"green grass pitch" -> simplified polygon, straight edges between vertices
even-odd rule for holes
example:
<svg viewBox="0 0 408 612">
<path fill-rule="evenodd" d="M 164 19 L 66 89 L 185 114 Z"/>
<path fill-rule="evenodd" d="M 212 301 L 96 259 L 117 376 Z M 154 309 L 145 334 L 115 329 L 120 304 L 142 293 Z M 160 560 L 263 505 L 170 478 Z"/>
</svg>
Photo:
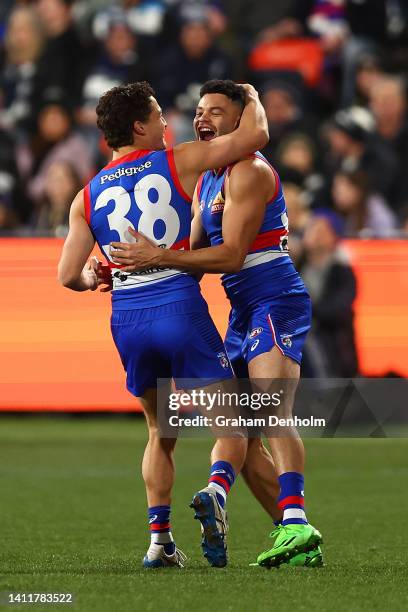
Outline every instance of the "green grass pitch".
<svg viewBox="0 0 408 612">
<path fill-rule="evenodd" d="M 309 519 L 323 532 L 326 567 L 321 569 L 289 568 L 266 570 L 247 566 L 267 545 L 271 522 L 250 495 L 242 481 L 238 480 L 229 497 L 230 532 L 229 543 L 230 564 L 224 569 L 211 569 L 201 555 L 199 529 L 188 506 L 192 493 L 207 482 L 209 439 L 182 439 L 176 452 L 177 478 L 174 493 L 172 520 L 176 541 L 189 557 L 185 570 L 142 570 L 141 561 L 148 544 L 145 498 L 140 466 L 146 435 L 144 422 L 137 419 L 1 418 L 0 424 L 0 591 L 41 592 L 74 592 L 75 606 L 24 606 L 0 607 L 5 610 L 40 610 L 60 609 L 103 612 L 178 610 L 252 612 L 272 610 L 355 611 L 408 609 L 407 517 L 408 439 L 341 439 L 307 440 L 306 502 Z"/>
</svg>

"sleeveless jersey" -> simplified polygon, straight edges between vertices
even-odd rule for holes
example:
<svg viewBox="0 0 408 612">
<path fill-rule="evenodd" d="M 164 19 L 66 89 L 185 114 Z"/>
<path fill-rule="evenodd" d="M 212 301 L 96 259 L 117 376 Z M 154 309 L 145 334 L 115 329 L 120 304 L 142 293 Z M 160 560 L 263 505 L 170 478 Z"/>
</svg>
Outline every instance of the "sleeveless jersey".
<svg viewBox="0 0 408 612">
<path fill-rule="evenodd" d="M 265 215 L 258 234 L 250 247 L 241 270 L 237 273 L 230 273 L 222 275 L 222 283 L 230 300 L 233 305 L 245 305 L 276 294 L 280 291 L 290 289 L 297 285 L 303 288 L 303 284 L 288 254 L 288 219 L 286 205 L 280 180 L 278 174 L 261 153 L 257 152 L 253 155 L 266 163 L 274 174 L 276 182 L 276 188 L 273 197 L 266 205 Z M 233 166 L 216 171 L 207 171 L 200 177 L 197 189 L 197 194 L 200 206 L 202 224 L 213 246 L 223 243 L 222 232 L 222 222 L 225 200 L 224 183 Z"/>
<path fill-rule="evenodd" d="M 140 272 L 127 273 L 121 270 L 121 266 L 112 262 L 110 255 L 110 241 L 132 242 L 136 241 L 128 231 L 128 226 L 136 229 L 155 242 L 163 248 L 180 249 L 189 249 L 189 238 L 191 226 L 191 200 L 182 187 L 175 168 L 173 149 L 156 151 L 138 150 L 114 160 L 99 172 L 84 188 L 85 215 L 94 237 L 108 261 L 111 268 L 113 281 L 112 304 L 114 310 L 123 310 L 153 307 L 189 298 L 199 292 L 198 282 L 189 274 L 178 270 L 165 268 L 156 268 Z"/>
</svg>

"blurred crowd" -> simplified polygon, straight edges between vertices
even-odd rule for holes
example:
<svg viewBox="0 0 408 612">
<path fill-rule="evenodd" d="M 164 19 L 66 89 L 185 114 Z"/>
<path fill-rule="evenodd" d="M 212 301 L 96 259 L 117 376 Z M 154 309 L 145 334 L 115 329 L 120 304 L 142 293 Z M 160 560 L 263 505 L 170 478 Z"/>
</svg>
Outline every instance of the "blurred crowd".
<svg viewBox="0 0 408 612">
<path fill-rule="evenodd" d="M 323 336 L 337 316 L 336 329 L 343 326 L 341 336 L 331 350 L 344 355 L 344 376 L 354 371 L 356 361 L 345 338 L 352 333 L 351 308 L 355 293 L 355 280 L 338 244 L 341 237 L 381 238 L 408 237 L 408 126 L 407 103 L 408 41 L 408 2 L 404 0 L 196 0 L 2 0 L 0 7 L 0 235 L 66 235 L 69 206 L 76 192 L 111 156 L 95 125 L 95 106 L 101 94 L 113 86 L 135 80 L 151 81 L 168 122 L 168 144 L 194 138 L 192 120 L 201 84 L 211 78 L 225 78 L 254 83 L 260 92 L 269 121 L 270 141 L 263 153 L 281 174 L 288 205 L 291 231 L 290 249 L 312 295 Z M 311 345 L 307 361 L 315 372 L 322 371 Z"/>
</svg>

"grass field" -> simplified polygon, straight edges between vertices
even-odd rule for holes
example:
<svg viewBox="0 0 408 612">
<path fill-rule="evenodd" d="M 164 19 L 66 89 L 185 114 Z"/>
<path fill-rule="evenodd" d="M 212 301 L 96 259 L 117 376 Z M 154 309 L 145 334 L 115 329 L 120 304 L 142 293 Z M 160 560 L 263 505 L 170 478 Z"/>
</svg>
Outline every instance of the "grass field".
<svg viewBox="0 0 408 612">
<path fill-rule="evenodd" d="M 148 544 L 144 490 L 140 472 L 140 465 L 146 435 L 144 423 L 137 419 L 1 418 L 0 426 L 0 591 L 49 592 L 74 592 L 75 606 L 11 606 L 10 610 L 71 609 L 77 611 L 112 611 L 209 610 L 243 612 L 274 610 L 360 611 L 389 609 L 393 611 L 408 610 L 408 497 L 406 493 L 408 478 L 408 440 L 399 439 L 347 440 L 307 440 L 308 455 L 306 501 L 309 518 L 324 533 L 326 566 L 322 569 L 284 568 L 270 571 L 247 566 L 268 544 L 269 521 L 239 480 L 233 489 L 229 501 L 231 531 L 229 541 L 230 563 L 226 569 L 211 569 L 201 556 L 198 525 L 187 506 L 192 494 L 207 479 L 209 440 L 181 440 L 176 455 L 177 473 L 172 520 L 177 543 L 190 556 L 186 570 L 148 571 L 141 569 L 141 561 Z"/>
</svg>

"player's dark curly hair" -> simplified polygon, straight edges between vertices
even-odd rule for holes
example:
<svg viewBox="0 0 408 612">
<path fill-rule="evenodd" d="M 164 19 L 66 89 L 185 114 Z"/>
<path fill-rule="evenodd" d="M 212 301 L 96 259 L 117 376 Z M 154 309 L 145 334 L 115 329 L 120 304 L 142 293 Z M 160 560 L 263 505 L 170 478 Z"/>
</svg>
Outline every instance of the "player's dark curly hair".
<svg viewBox="0 0 408 612">
<path fill-rule="evenodd" d="M 155 96 L 154 91 L 148 82 L 137 82 L 129 84 L 118 86 L 111 89 L 102 95 L 96 108 L 97 120 L 97 125 L 103 133 L 108 144 L 111 148 L 116 150 L 121 147 L 133 144 L 133 125 L 135 121 L 146 122 L 152 110 L 151 100 L 151 96 Z"/>
<path fill-rule="evenodd" d="M 200 97 L 202 97 L 206 94 L 218 93 L 224 95 L 241 106 L 244 109 L 246 96 L 243 87 L 231 80 L 226 80 L 214 79 L 206 82 L 200 89 Z"/>
</svg>

